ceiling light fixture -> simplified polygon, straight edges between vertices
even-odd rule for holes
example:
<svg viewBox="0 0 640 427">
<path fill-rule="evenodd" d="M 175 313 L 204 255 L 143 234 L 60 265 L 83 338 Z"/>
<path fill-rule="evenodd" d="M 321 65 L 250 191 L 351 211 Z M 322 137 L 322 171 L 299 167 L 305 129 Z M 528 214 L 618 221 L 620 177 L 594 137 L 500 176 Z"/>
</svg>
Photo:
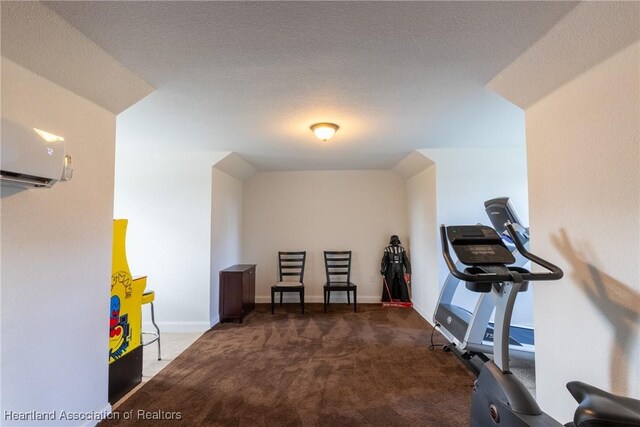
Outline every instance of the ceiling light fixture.
<svg viewBox="0 0 640 427">
<path fill-rule="evenodd" d="M 339 126 L 335 124 L 331 123 L 316 123 L 309 128 L 313 131 L 317 138 L 325 142 L 334 136 L 334 135 L 339 128 Z"/>
</svg>

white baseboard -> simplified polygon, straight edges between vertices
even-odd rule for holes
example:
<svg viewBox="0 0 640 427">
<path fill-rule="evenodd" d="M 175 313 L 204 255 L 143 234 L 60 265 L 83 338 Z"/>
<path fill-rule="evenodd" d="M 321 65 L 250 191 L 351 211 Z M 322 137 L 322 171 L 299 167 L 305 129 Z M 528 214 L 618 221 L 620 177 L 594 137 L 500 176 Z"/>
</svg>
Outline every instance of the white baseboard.
<svg viewBox="0 0 640 427">
<path fill-rule="evenodd" d="M 111 404 L 107 403 L 101 410 L 95 412 L 96 415 L 99 414 L 106 416 L 112 413 L 112 408 Z M 102 419 L 98 420 L 87 420 L 83 425 L 82 423 L 82 427 L 95 427 L 98 423 L 102 421 Z"/>
<path fill-rule="evenodd" d="M 157 322 L 159 328 L 161 332 L 172 333 L 185 333 L 204 332 L 208 330 L 213 326 L 219 323 L 219 316 L 217 316 L 209 322 L 194 321 L 174 322 Z M 358 296 L 358 304 L 380 304 L 380 296 L 375 296 Z M 414 309 L 428 322 L 433 325 L 432 319 L 428 318 L 426 310 L 414 303 Z M 315 296 L 305 296 L 305 303 L 323 303 L 323 296 L 317 295 Z M 283 302 L 288 303 L 299 303 L 298 295 L 284 295 Z M 347 303 L 346 295 L 338 296 L 331 298 L 331 303 Z M 271 297 L 269 296 L 256 296 L 256 303 L 271 303 Z M 143 331 L 156 331 L 150 322 L 143 322 L 142 327 Z M 277 297 L 276 302 L 280 299 Z"/>
<path fill-rule="evenodd" d="M 210 322 L 210 327 L 212 327 L 220 323 L 220 319 L 219 315 L 217 315 L 211 319 Z"/>
<path fill-rule="evenodd" d="M 210 323 L 207 321 L 185 321 L 183 322 L 156 322 L 161 332 L 172 333 L 181 333 L 204 332 L 210 329 Z M 151 323 L 152 322 L 143 322 L 142 327 L 143 331 L 155 331 L 155 329 Z"/>
<path fill-rule="evenodd" d="M 427 312 L 422 306 L 418 305 L 414 303 L 413 307 L 418 314 L 431 325 L 433 326 L 433 322 L 431 318 L 429 317 Z"/>
<path fill-rule="evenodd" d="M 381 296 L 362 296 L 358 295 L 357 299 L 358 303 L 368 304 L 381 302 Z M 322 295 L 311 296 L 305 295 L 305 303 L 323 303 L 324 301 Z M 291 293 L 290 295 L 285 294 L 283 297 L 283 302 L 288 303 L 295 303 L 299 302 L 299 298 L 298 294 Z M 345 295 L 332 295 L 331 299 L 331 303 L 347 303 L 347 299 Z M 271 296 L 256 296 L 256 303 L 271 303 Z M 276 295 L 276 302 L 279 302 L 279 295 Z"/>
</svg>

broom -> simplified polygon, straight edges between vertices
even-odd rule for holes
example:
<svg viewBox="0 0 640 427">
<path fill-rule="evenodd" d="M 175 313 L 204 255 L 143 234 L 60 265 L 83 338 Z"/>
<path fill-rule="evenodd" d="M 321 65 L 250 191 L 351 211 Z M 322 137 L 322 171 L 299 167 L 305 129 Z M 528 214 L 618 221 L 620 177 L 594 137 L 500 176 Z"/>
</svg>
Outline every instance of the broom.
<svg viewBox="0 0 640 427">
<path fill-rule="evenodd" d="M 384 285 L 388 293 L 390 300 L 391 301 L 384 302 L 383 300 L 382 305 L 384 307 L 391 307 L 408 308 L 412 308 L 413 306 L 412 302 L 411 301 L 405 302 L 392 299 L 390 290 L 385 277 L 383 275 L 383 279 Z"/>
</svg>

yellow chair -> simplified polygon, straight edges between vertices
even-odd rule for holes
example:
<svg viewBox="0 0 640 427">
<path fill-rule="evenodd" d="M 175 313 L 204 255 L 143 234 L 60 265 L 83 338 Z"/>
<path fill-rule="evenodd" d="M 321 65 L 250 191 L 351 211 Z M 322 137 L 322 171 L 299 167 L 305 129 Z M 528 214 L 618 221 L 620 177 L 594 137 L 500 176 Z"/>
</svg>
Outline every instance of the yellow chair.
<svg viewBox="0 0 640 427">
<path fill-rule="evenodd" d="M 142 296 L 142 305 L 149 304 L 151 313 L 151 321 L 156 331 L 142 331 L 142 335 L 150 335 L 154 337 L 146 343 L 142 338 L 142 345 L 145 346 L 157 342 L 158 348 L 158 360 L 161 360 L 161 352 L 160 335 L 160 331 L 158 326 L 155 321 L 154 307 L 155 293 L 154 291 L 146 288 Z M 146 283 L 146 276 L 145 278 L 145 285 Z"/>
</svg>

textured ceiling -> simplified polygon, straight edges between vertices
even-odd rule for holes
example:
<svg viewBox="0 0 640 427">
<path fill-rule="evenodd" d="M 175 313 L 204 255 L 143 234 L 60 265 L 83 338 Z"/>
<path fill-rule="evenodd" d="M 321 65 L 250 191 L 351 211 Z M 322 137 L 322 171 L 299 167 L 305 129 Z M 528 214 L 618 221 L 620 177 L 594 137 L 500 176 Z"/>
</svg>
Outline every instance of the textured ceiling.
<svg viewBox="0 0 640 427">
<path fill-rule="evenodd" d="M 117 114 L 126 109 L 150 93 L 154 88 L 137 75 L 129 70 L 98 46 L 42 4 L 38 2 L 21 1 L 11 2 L 3 1 L 1 5 L 1 51 L 3 56 L 32 71 Z"/>
<path fill-rule="evenodd" d="M 323 169 L 368 169 L 389 168 L 415 148 L 458 146 L 506 146 L 524 143 L 522 111 L 483 86 L 527 49 L 576 5 L 571 2 L 46 2 L 49 7 L 109 53 L 158 89 L 118 117 L 118 150 L 220 150 L 237 152 L 260 170 Z M 328 144 L 316 140 L 308 126 L 319 121 L 333 121 L 342 127 Z"/>
<path fill-rule="evenodd" d="M 582 2 L 571 13 L 516 60 L 491 80 L 486 86 L 524 109 L 559 87 L 603 61 L 613 53 L 619 51 L 640 39 L 640 2 Z"/>
</svg>

